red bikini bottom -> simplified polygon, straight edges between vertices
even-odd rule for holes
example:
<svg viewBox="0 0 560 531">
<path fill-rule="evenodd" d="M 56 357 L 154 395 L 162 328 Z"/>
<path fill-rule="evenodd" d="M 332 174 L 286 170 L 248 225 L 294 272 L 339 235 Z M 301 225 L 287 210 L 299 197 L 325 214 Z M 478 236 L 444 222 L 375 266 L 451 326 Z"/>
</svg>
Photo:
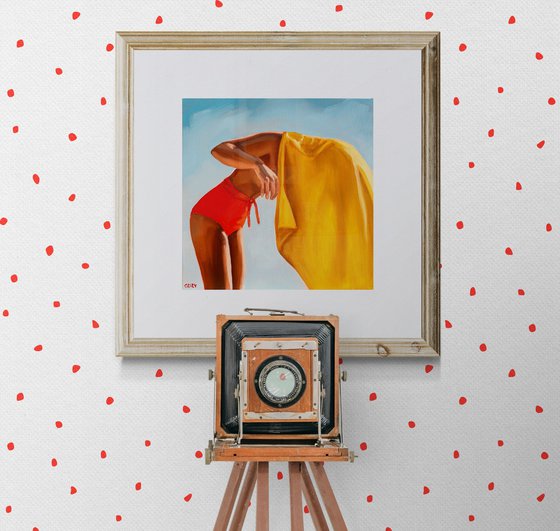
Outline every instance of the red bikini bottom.
<svg viewBox="0 0 560 531">
<path fill-rule="evenodd" d="M 251 206 L 254 205 L 257 222 L 260 223 L 258 209 L 256 201 L 235 188 L 230 178 L 228 176 L 219 184 L 204 195 L 194 206 L 191 211 L 191 214 L 198 214 L 209 218 L 217 222 L 228 236 L 243 227 L 247 218 L 249 228 L 251 224 L 250 217 Z"/>
</svg>

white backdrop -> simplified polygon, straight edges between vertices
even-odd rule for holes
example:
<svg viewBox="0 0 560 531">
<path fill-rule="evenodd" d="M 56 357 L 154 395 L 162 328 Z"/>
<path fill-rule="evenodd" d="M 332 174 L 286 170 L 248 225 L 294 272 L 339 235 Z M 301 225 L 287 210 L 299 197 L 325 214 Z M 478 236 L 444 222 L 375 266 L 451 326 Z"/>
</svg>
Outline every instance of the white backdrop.
<svg viewBox="0 0 560 531">
<path fill-rule="evenodd" d="M 344 388 L 346 443 L 360 455 L 356 463 L 328 466 L 349 530 L 548 530 L 558 527 L 560 489 L 558 412 L 560 287 L 558 281 L 560 215 L 558 130 L 560 67 L 557 33 L 559 12 L 554 1 L 473 3 L 339 0 L 343 9 L 336 11 L 336 2 L 267 2 L 222 0 L 222 8 L 211 2 L 157 2 L 3 3 L 1 8 L 0 167 L 0 530 L 211 530 L 229 467 L 224 464 L 205 465 L 196 452 L 203 450 L 211 432 L 211 387 L 205 376 L 210 360 L 123 360 L 114 358 L 114 52 L 105 49 L 119 30 L 440 30 L 442 41 L 442 360 L 344 360 L 350 378 Z M 286 531 L 287 467 L 273 465 L 271 530 Z M 254 507 L 249 508 L 247 529 L 253 529 Z"/>
</svg>

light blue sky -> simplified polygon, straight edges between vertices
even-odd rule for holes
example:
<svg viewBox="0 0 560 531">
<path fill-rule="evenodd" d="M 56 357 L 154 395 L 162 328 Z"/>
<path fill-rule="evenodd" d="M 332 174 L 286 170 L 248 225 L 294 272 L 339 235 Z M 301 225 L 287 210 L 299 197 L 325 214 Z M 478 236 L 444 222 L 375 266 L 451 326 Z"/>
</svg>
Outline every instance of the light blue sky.
<svg viewBox="0 0 560 531">
<path fill-rule="evenodd" d="M 263 131 L 294 131 L 305 134 L 343 140 L 352 144 L 358 149 L 368 164 L 373 168 L 373 99 L 313 99 L 183 99 L 182 109 L 183 143 L 183 284 L 194 282 L 203 287 L 190 236 L 188 220 L 192 207 L 200 197 L 231 173 L 233 169 L 222 164 L 212 157 L 210 152 L 213 147 L 223 141 Z M 257 225 L 253 213 L 251 228 L 243 228 L 247 264 L 246 289 L 306 289 L 302 281 L 290 265 L 285 262 L 276 249 L 274 229 L 275 202 L 259 198 L 258 202 L 261 224 Z"/>
</svg>

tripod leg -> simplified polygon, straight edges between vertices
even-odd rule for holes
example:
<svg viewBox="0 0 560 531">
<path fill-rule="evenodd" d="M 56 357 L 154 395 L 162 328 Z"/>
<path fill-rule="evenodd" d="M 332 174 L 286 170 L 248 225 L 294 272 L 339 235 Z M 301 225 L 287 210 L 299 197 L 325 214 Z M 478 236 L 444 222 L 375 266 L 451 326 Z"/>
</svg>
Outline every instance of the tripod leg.
<svg viewBox="0 0 560 531">
<path fill-rule="evenodd" d="M 246 462 L 237 462 L 233 464 L 231 473 L 225 491 L 224 495 L 218 514 L 214 528 L 214 531 L 225 531 L 229 522 L 235 501 L 240 487 L 243 474 L 246 466 Z"/>
<path fill-rule="evenodd" d="M 334 529 L 334 531 L 348 531 L 333 491 L 325 471 L 323 462 L 312 462 L 310 464 L 313 475 L 315 479 L 326 509 Z"/>
<path fill-rule="evenodd" d="M 241 531 L 249 505 L 256 481 L 257 463 L 252 461 L 249 465 L 237 503 L 230 528 L 230 531 Z"/>
<path fill-rule="evenodd" d="M 289 462 L 290 499 L 291 531 L 304 531 L 303 522 L 302 495 L 302 487 L 301 466 L 301 462 Z"/>
<path fill-rule="evenodd" d="M 316 531 L 329 531 L 329 527 L 324 515 L 310 476 L 305 462 L 301 462 L 301 468 L 303 484 L 303 491 Z"/>
<path fill-rule="evenodd" d="M 257 494 L 256 529 L 258 531 L 269 531 L 269 462 L 258 462 L 257 469 Z"/>
</svg>

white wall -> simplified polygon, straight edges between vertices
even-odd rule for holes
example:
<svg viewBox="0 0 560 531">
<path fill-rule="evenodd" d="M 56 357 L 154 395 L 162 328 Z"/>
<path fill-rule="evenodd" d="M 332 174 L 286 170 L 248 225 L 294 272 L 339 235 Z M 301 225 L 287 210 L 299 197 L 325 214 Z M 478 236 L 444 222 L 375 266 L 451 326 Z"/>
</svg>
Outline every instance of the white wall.
<svg viewBox="0 0 560 531">
<path fill-rule="evenodd" d="M 278 21 L 286 19 L 285 30 L 440 30 L 442 34 L 442 318 L 452 324 L 442 329 L 442 360 L 345 360 L 351 379 L 345 387 L 346 442 L 360 454 L 356 463 L 328 466 L 350 530 L 557 529 L 559 513 L 559 285 L 559 103 L 549 105 L 550 96 L 559 100 L 558 9 L 555 2 L 342 1 L 343 11 L 335 12 L 336 1 L 267 2 L 223 0 L 222 8 L 207 2 L 4 2 L 1 9 L 0 143 L 1 155 L 0 234 L 0 522 L 1 530 L 211 529 L 230 465 L 206 465 L 195 456 L 211 436 L 211 386 L 205 376 L 211 360 L 122 360 L 114 357 L 114 226 L 103 228 L 105 220 L 114 225 L 114 52 L 104 50 L 117 30 L 282 30 Z M 287 530 L 287 467 L 277 464 L 285 479 L 272 479 L 274 507 L 271 529 Z M 249 508 L 248 529 L 253 527 L 254 508 Z M 54 245 L 52 257 L 44 250 Z"/>
</svg>

